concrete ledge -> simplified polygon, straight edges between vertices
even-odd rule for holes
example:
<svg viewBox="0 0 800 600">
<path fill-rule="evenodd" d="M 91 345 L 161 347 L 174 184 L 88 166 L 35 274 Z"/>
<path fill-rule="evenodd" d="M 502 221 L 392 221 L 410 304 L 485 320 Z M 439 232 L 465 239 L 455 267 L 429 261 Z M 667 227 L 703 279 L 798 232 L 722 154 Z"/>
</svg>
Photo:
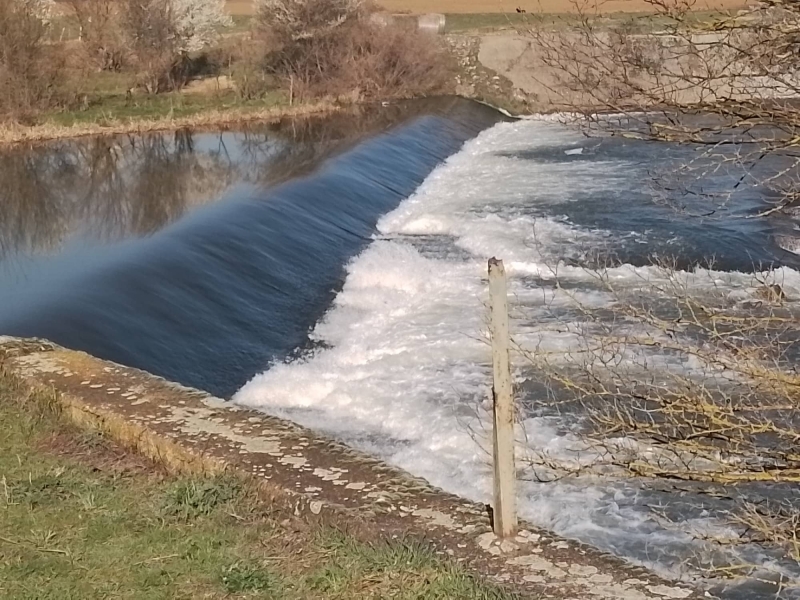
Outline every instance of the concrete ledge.
<svg viewBox="0 0 800 600">
<path fill-rule="evenodd" d="M 515 540 L 500 542 L 492 535 L 486 508 L 445 493 L 418 479 L 343 445 L 285 421 L 231 405 L 205 393 L 174 384 L 141 371 L 111 363 L 43 341 L 0 338 L 0 366 L 5 373 L 18 377 L 31 391 L 52 393 L 67 416 L 79 425 L 97 429 L 176 472 L 211 473 L 233 470 L 254 477 L 271 496 L 298 515 L 322 516 L 336 524 L 357 521 L 382 536 L 408 536 L 426 539 L 439 551 L 489 579 L 506 584 L 510 588 L 538 598 L 587 598 L 641 600 L 700 597 L 700 593 L 687 587 L 666 582 L 644 570 L 588 547 L 524 525 Z"/>
</svg>

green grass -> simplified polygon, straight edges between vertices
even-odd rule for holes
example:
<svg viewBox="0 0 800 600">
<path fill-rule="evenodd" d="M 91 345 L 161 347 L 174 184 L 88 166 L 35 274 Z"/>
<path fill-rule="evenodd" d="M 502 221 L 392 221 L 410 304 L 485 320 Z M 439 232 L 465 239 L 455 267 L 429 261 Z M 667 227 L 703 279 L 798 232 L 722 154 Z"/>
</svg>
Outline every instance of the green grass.
<svg viewBox="0 0 800 600">
<path fill-rule="evenodd" d="M 262 99 L 246 101 L 238 98 L 234 92 L 208 93 L 172 93 L 149 95 L 136 93 L 130 96 L 113 91 L 109 93 L 92 93 L 88 98 L 88 103 L 80 108 L 42 114 L 38 120 L 65 126 L 86 123 L 101 123 L 115 121 L 127 121 L 153 119 L 168 117 L 178 118 L 189 117 L 213 110 L 222 111 L 233 109 L 251 109 L 255 110 L 288 105 L 286 93 L 281 90 L 275 90 Z"/>
<path fill-rule="evenodd" d="M 227 27 L 222 31 L 226 34 L 246 32 L 253 26 L 254 17 L 249 15 L 232 15 L 231 18 L 232 23 L 231 26 Z"/>
<path fill-rule="evenodd" d="M 528 15 L 513 13 L 454 13 L 445 15 L 445 32 L 451 33 L 471 31 L 490 30 L 508 28 L 523 26 L 528 22 Z"/>
<path fill-rule="evenodd" d="M 468 599 L 505 600 L 511 597 L 436 556 L 427 547 L 410 542 L 376 540 L 367 544 L 340 530 L 272 512 L 249 484 L 232 477 L 200 479 L 170 477 L 146 461 L 120 449 L 100 436 L 81 432 L 62 422 L 40 398 L 23 409 L 10 398 L 21 393 L 12 380 L 0 374 L 0 597 L 18 600 L 71 600 L 118 599 L 153 600 L 219 598 L 331 599 L 394 598 L 406 600 Z"/>
<path fill-rule="evenodd" d="M 568 28 L 578 24 L 578 16 L 574 14 L 538 13 L 532 12 L 526 14 L 504 13 L 446 14 L 446 32 L 451 33 L 500 30 L 505 29 L 524 29 L 532 27 L 546 27 L 552 29 Z M 643 33 L 657 31 L 675 23 L 666 17 L 649 13 L 609 13 L 596 18 L 596 24 L 602 27 L 616 27 L 626 23 L 632 30 Z M 687 14 L 687 24 L 691 25 L 700 23 L 720 17 L 723 13 L 698 11 Z"/>
</svg>

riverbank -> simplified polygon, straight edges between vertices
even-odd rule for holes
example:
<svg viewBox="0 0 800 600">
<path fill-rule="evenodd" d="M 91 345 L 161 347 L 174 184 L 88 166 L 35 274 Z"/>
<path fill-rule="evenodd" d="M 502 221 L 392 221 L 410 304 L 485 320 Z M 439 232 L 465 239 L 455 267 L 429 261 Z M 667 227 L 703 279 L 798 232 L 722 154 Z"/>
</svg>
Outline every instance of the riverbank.
<svg viewBox="0 0 800 600">
<path fill-rule="evenodd" d="M 646 599 L 700 597 L 684 586 L 671 585 L 644 570 L 585 546 L 521 524 L 521 534 L 501 543 L 492 533 L 485 508 L 445 493 L 401 471 L 291 423 L 231 405 L 196 390 L 185 388 L 139 371 L 40 341 L 5 339 L 0 342 L 0 357 L 6 394 L 0 397 L 0 406 L 33 398 L 42 402 L 24 404 L 34 416 L 43 402 L 83 429 L 152 459 L 171 477 L 207 477 L 234 476 L 243 478 L 260 497 L 266 498 L 275 526 L 268 534 L 248 525 L 257 511 L 222 510 L 218 516 L 233 525 L 230 516 L 265 547 L 259 555 L 264 565 L 295 554 L 290 538 L 284 539 L 285 532 L 323 524 L 350 532 L 382 549 L 387 540 L 401 538 L 414 545 L 423 539 L 430 551 L 448 558 L 446 562 L 433 562 L 427 586 L 441 585 L 440 573 L 455 578 L 435 596 L 428 595 L 413 573 L 399 579 L 401 587 L 393 597 L 505 598 L 499 590 L 485 587 L 464 574 L 470 572 L 495 581 L 514 592 L 533 597 L 570 598 L 587 596 L 608 600 L 624 597 Z M 77 555 L 60 528 L 39 542 L 34 551 L 48 559 L 68 561 Z M 227 556 L 238 547 L 223 543 L 230 533 L 218 528 L 223 556 L 200 579 L 236 571 L 234 565 L 252 566 L 243 557 Z M 184 556 L 170 547 L 154 549 L 147 545 L 137 553 L 138 561 L 127 558 L 124 567 L 131 570 Z M 127 497 L 147 500 L 140 506 L 114 513 L 120 519 L 150 508 L 157 494 L 142 496 L 135 484 Z M 192 514 L 204 503 L 197 501 L 178 507 L 178 515 Z M 6 476 L 6 504 L 11 506 L 14 490 Z M 395 563 L 400 571 L 414 557 L 414 553 Z M 26 462 L 35 445 L 22 441 Z M 81 507 L 80 497 L 65 492 L 64 497 Z M 205 544 L 215 543 L 216 534 L 206 532 Z M 379 571 L 388 579 L 395 581 L 392 569 Z M 71 534 L 85 540 L 89 528 Z M 0 431 L 7 436 L 19 428 L 5 429 L 6 419 Z M 87 514 L 82 527 L 95 521 Z M 469 571 L 454 570 L 453 561 Z M 95 490 L 94 506 L 102 496 Z M 13 484 L 27 478 L 14 476 Z M 65 552 L 45 553 L 42 548 Z M 191 573 L 181 577 L 191 582 Z"/>
<path fill-rule="evenodd" d="M 319 519 L 301 518 L 278 506 L 256 486 L 238 475 L 174 475 L 161 465 L 130 452 L 110 438 L 75 426 L 61 415 L 50 394 L 31 393 L 16 377 L 0 372 L 0 585 L 0 597 L 45 600 L 78 597 L 88 600 L 112 597 L 121 599 L 230 598 L 262 597 L 291 599 L 314 598 L 356 599 L 369 597 L 424 598 L 436 597 L 511 600 L 513 596 L 479 580 L 416 541 L 365 538 L 357 529 L 342 530 Z"/>
<path fill-rule="evenodd" d="M 0 147 L 23 143 L 44 142 L 59 139 L 92 136 L 165 131 L 186 128 L 201 130 L 213 128 L 220 130 L 251 122 L 273 122 L 284 118 L 309 116 L 334 112 L 346 106 L 328 101 L 320 101 L 306 104 L 261 106 L 253 105 L 222 107 L 206 104 L 200 104 L 186 114 L 175 114 L 175 110 L 151 111 L 144 115 L 110 116 L 95 120 L 75 120 L 65 122 L 63 115 L 59 118 L 47 117 L 40 123 L 32 125 L 0 124 Z"/>
<path fill-rule="evenodd" d="M 149 95 L 137 87 L 136 73 L 86 70 L 84 66 L 71 65 L 70 88 L 75 99 L 64 108 L 33 112 L 21 120 L 0 122 L 0 146 L 83 136 L 148 132 L 184 128 L 226 128 L 242 123 L 330 112 L 362 102 L 357 93 L 298 101 L 289 88 L 272 81 L 272 90 L 251 97 L 237 88 L 236 65 L 223 68 L 217 63 L 222 59 L 204 57 L 216 65 L 217 72 L 196 76 L 180 90 Z M 556 35 L 564 35 L 579 22 L 574 15 L 558 13 L 482 13 L 471 10 L 468 14 L 446 14 L 445 33 L 439 38 L 449 54 L 448 83 L 441 91 L 481 101 L 511 113 L 521 115 L 573 110 L 585 103 L 586 98 L 578 98 L 556 70 L 546 63 L 528 30 L 542 27 Z M 618 12 L 595 17 L 592 21 L 602 30 L 624 29 L 653 33 L 664 27 L 665 18 L 651 13 L 628 13 Z M 245 62 L 247 36 L 253 25 L 251 14 L 236 13 L 237 19 L 224 36 L 220 51 Z M 694 12 L 688 22 L 698 26 L 720 13 Z M 368 101 L 372 103 L 398 98 L 392 94 L 379 94 Z M 74 42 L 66 42 L 71 54 L 75 52 Z M 412 91 L 398 97 L 420 96 Z"/>
</svg>

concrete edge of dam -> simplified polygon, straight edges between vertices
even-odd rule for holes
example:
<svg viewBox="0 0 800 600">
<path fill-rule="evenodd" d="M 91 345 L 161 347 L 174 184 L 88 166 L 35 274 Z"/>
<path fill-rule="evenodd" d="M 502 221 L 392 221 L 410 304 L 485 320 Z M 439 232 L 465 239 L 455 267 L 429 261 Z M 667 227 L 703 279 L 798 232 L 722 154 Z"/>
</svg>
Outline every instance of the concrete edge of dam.
<svg viewBox="0 0 800 600">
<path fill-rule="evenodd" d="M 346 525 L 355 521 L 375 532 L 375 537 L 409 537 L 427 541 L 439 552 L 489 580 L 500 583 L 527 596 L 547 598 L 585 598 L 643 600 L 702 597 L 702 592 L 662 579 L 643 568 L 634 566 L 580 543 L 564 539 L 524 523 L 515 539 L 500 542 L 492 532 L 486 507 L 446 493 L 398 469 L 292 423 L 231 404 L 206 393 L 175 384 L 145 372 L 106 361 L 41 340 L 26 340 L 0 336 L 0 368 L 6 376 L 17 378 L 29 394 L 51 394 L 64 415 L 79 426 L 98 430 L 117 442 L 157 462 L 173 472 L 188 474 L 212 474 L 229 471 L 252 477 L 281 508 L 308 518 L 323 518 L 332 523 Z"/>
</svg>

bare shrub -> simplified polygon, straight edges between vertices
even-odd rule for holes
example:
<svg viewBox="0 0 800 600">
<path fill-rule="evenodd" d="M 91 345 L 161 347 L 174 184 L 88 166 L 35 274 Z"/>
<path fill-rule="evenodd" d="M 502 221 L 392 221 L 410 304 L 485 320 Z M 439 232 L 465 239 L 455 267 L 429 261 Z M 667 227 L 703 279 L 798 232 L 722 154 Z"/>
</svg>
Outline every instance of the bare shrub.
<svg viewBox="0 0 800 600">
<path fill-rule="evenodd" d="M 602 309 L 587 308 L 565 290 L 581 318 L 581 323 L 567 322 L 555 325 L 556 330 L 573 334 L 575 343 L 567 353 L 553 355 L 530 348 L 520 349 L 549 385 L 555 406 L 575 405 L 591 425 L 584 438 L 594 450 L 603 449 L 597 456 L 598 462 L 614 465 L 633 475 L 723 483 L 754 481 L 800 481 L 800 379 L 793 368 L 800 331 L 796 325 L 798 315 L 783 301 L 784 295 L 776 274 L 767 272 L 753 276 L 749 301 L 732 298 L 729 290 L 716 288 L 718 275 L 701 269 L 694 272 L 678 271 L 670 262 L 651 268 L 633 289 L 619 289 L 610 270 L 587 271 L 614 301 Z M 615 445 L 607 440 L 622 435 L 646 441 L 650 449 L 644 454 L 641 447 Z"/>
<path fill-rule="evenodd" d="M 397 26 L 382 26 L 369 23 L 361 23 L 352 31 L 352 42 L 344 48 L 347 53 L 341 60 L 340 80 L 344 91 L 353 90 L 361 97 L 376 98 L 385 95 L 404 97 L 443 92 L 449 81 L 450 70 L 447 56 L 434 36 L 427 33 L 404 29 Z"/>
<path fill-rule="evenodd" d="M 581 403 L 602 438 L 612 432 L 649 437 L 662 449 L 655 464 L 609 452 L 612 462 L 637 475 L 716 481 L 800 480 L 800 383 L 794 369 L 794 347 L 800 337 L 794 314 L 782 305 L 784 295 L 779 285 L 764 274 L 760 303 L 746 308 L 718 296 L 702 297 L 682 279 L 686 275 L 662 263 L 658 283 L 646 282 L 647 291 L 667 305 L 659 312 L 622 296 L 601 273 L 596 277 L 616 298 L 617 319 L 603 325 L 591 318 L 592 327 L 583 331 L 584 349 L 570 360 L 570 372 L 540 363 L 558 391 Z M 672 184 L 679 180 L 680 210 L 692 210 L 693 203 L 711 207 L 706 218 L 723 209 L 731 192 L 711 198 L 692 184 L 727 164 L 743 172 L 735 187 L 753 185 L 772 190 L 777 200 L 757 217 L 792 207 L 796 199 L 800 160 L 796 156 L 800 118 L 796 102 L 800 89 L 797 61 L 800 8 L 794 3 L 765 1 L 735 15 L 722 14 L 700 22 L 690 11 L 692 3 L 682 0 L 651 0 L 659 20 L 659 31 L 643 32 L 624 23 L 601 28 L 598 7 L 587 4 L 571 28 L 557 32 L 536 25 L 528 31 L 546 66 L 555 72 L 567 93 L 561 97 L 588 131 L 695 145 L 699 149 L 697 163 L 681 165 Z M 693 363 L 699 377 L 656 372 L 653 362 L 614 362 L 633 351 L 670 353 L 674 360 Z M 767 157 L 778 155 L 782 165 L 780 171 L 758 178 L 757 169 Z M 645 334 L 629 335 L 629 325 L 636 324 Z"/>
<path fill-rule="evenodd" d="M 127 0 L 122 4 L 121 25 L 129 41 L 136 68 L 140 78 L 140 85 L 149 93 L 155 93 L 177 89 L 184 83 L 181 73 L 183 53 L 179 46 L 169 0 Z"/>
<path fill-rule="evenodd" d="M 119 14 L 119 2 L 115 0 L 69 0 L 69 4 L 80 31 L 80 40 L 85 48 L 90 62 L 96 65 L 100 70 L 119 71 L 130 61 L 130 54 L 121 26 Z"/>
<path fill-rule="evenodd" d="M 71 7 L 80 27 L 83 42 L 93 60 L 97 61 L 99 68 L 106 70 L 118 70 L 127 65 L 139 72 L 141 87 L 151 93 L 173 90 L 183 86 L 194 71 L 193 56 L 215 42 L 218 38 L 220 28 L 231 23 L 224 11 L 224 0 L 70 0 Z"/>
<path fill-rule="evenodd" d="M 800 180 L 800 159 L 795 158 L 800 120 L 797 99 L 800 95 L 800 68 L 796 59 L 800 50 L 800 7 L 797 3 L 767 0 L 735 13 L 699 18 L 692 13 L 693 3 L 688 0 L 649 0 L 659 25 L 644 32 L 625 22 L 603 27 L 599 18 L 601 5 L 583 2 L 578 19 L 559 31 L 534 22 L 527 32 L 544 69 L 553 75 L 555 92 L 563 106 L 579 115 L 585 124 L 609 130 L 627 129 L 626 135 L 706 146 L 708 152 L 738 144 L 736 155 L 723 159 L 747 173 L 754 172 L 767 157 L 778 155 L 786 160 L 786 167 L 772 178 L 757 183 L 774 191 L 774 211 L 789 209 L 800 199 L 795 182 Z M 597 118 L 600 112 L 623 114 L 626 122 Z M 685 168 L 687 176 L 697 178 L 697 171 Z"/>
<path fill-rule="evenodd" d="M 265 56 L 269 50 L 262 36 L 250 32 L 248 35 L 236 39 L 234 43 L 224 46 L 228 57 L 226 68 L 228 75 L 235 84 L 235 89 L 239 97 L 245 100 L 255 100 L 263 97 L 280 86 L 280 82 L 277 77 L 265 68 Z"/>
<path fill-rule="evenodd" d="M 592 272 L 597 285 L 613 299 L 602 311 L 573 302 L 573 319 L 553 326 L 574 337 L 573 349 L 559 355 L 528 346 L 520 349 L 549 391 L 551 409 L 575 414 L 584 427 L 578 432 L 580 459 L 565 462 L 533 452 L 528 455 L 531 476 L 545 480 L 590 472 L 665 481 L 689 481 L 699 489 L 724 486 L 732 501 L 726 518 L 740 537 L 720 543 L 724 545 L 753 542 L 782 549 L 785 558 L 799 563 L 798 542 L 800 507 L 796 501 L 753 501 L 743 490 L 800 483 L 800 380 L 797 369 L 800 317 L 796 303 L 787 298 L 778 272 L 755 273 L 750 284 L 734 293 L 714 286 L 716 276 L 699 269 L 686 273 L 670 263 L 660 263 L 633 289 L 622 289 L 607 268 Z M 796 210 L 800 178 L 798 98 L 800 94 L 800 4 L 768 0 L 733 14 L 694 16 L 689 0 L 651 0 L 658 27 L 636 27 L 621 21 L 603 22 L 599 4 L 583 3 L 579 17 L 559 30 L 534 20 L 526 31 L 553 92 L 572 120 L 590 134 L 606 134 L 693 145 L 697 156 L 657 181 L 664 200 L 688 216 L 707 219 L 737 214 L 727 210 L 735 194 L 747 186 L 757 187 L 766 204 L 748 219 Z M 741 174 L 729 190 L 704 190 L 704 178 L 720 170 L 735 170 Z M 713 570 L 712 576 L 753 576 L 763 565 L 736 564 Z M 570 294 L 566 285 L 558 293 Z"/>
<path fill-rule="evenodd" d="M 24 118 L 38 110 L 56 105 L 61 102 L 59 63 L 53 53 L 48 51 L 45 41 L 47 30 L 48 4 L 39 0 L 0 0 L 0 117 Z"/>
<path fill-rule="evenodd" d="M 405 96 L 435 92 L 445 88 L 448 74 L 446 54 L 434 37 L 391 25 L 384 26 L 370 21 L 364 4 L 358 0 L 262 0 L 259 5 L 258 17 L 259 33 L 268 45 L 263 67 L 270 73 L 287 81 L 299 97 L 316 97 L 323 96 L 367 98 L 379 96 Z"/>
<path fill-rule="evenodd" d="M 257 18 L 260 25 L 268 29 L 279 45 L 286 45 L 303 40 L 321 39 L 331 36 L 333 32 L 359 20 L 365 13 L 365 6 L 363 0 L 259 0 L 257 6 Z"/>
</svg>

